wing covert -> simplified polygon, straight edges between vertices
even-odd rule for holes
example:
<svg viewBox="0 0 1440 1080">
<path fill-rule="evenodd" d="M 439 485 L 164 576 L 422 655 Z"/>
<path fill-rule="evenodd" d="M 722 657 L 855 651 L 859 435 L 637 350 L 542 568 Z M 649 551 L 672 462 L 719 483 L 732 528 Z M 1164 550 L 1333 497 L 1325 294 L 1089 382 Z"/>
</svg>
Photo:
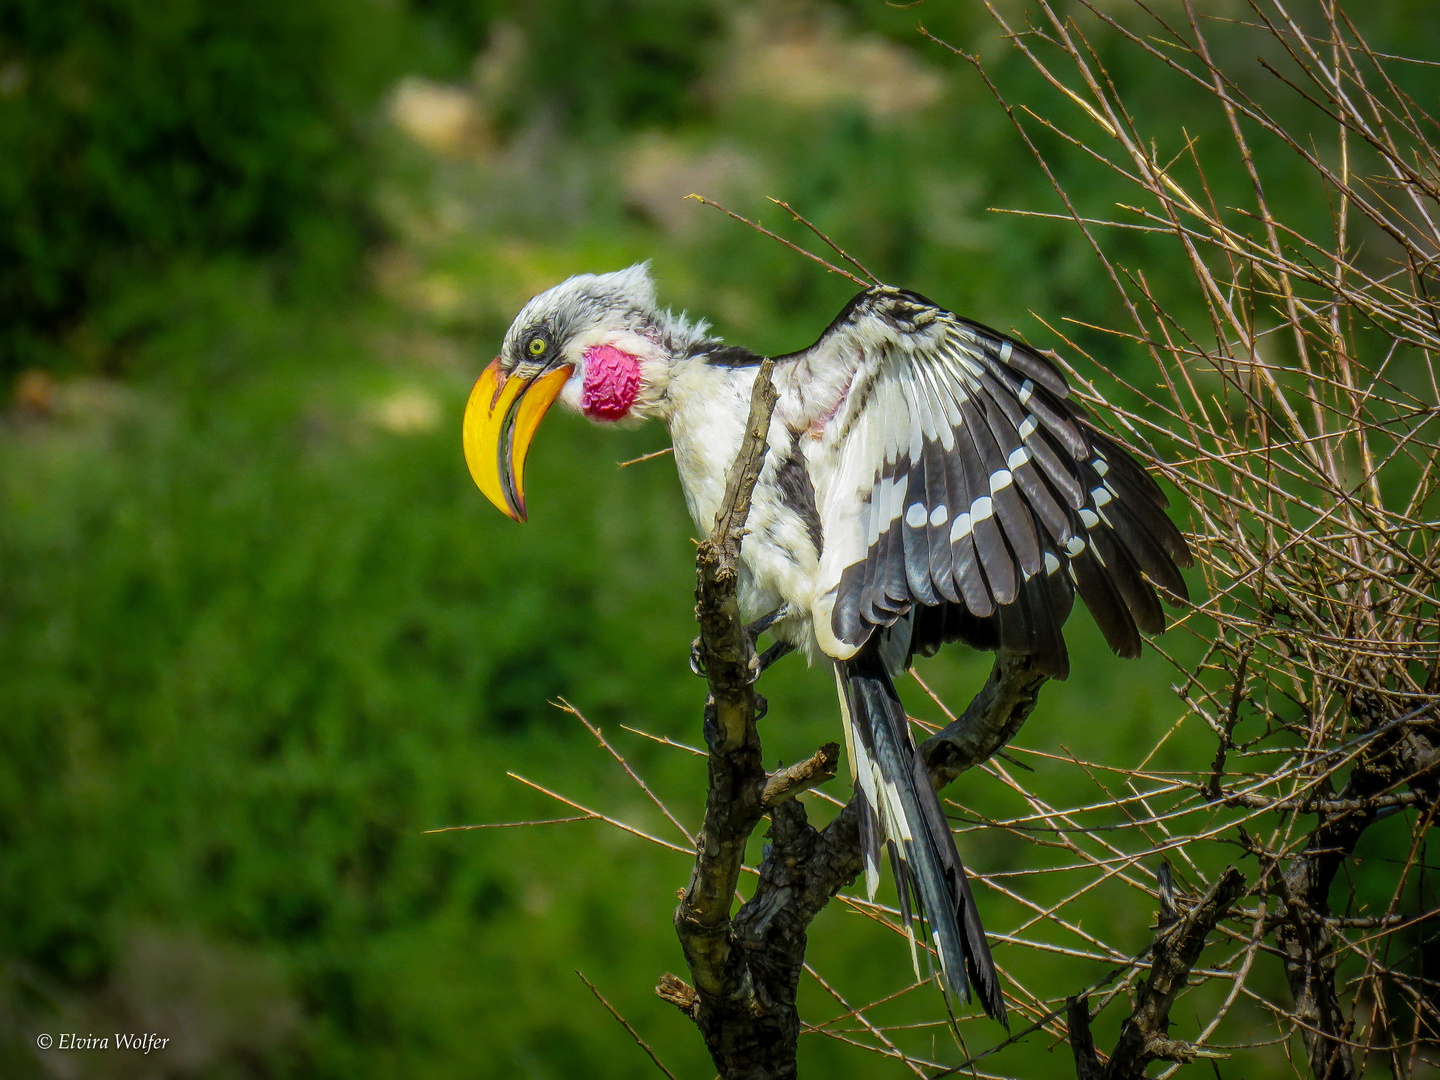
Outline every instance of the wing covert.
<svg viewBox="0 0 1440 1080">
<path fill-rule="evenodd" d="M 1141 631 L 1159 634 L 1165 627 L 1156 587 L 1174 601 L 1188 598 L 1179 568 L 1192 560 L 1157 484 L 1119 444 L 1095 428 L 1069 398 L 1067 382 L 1051 361 L 1017 341 L 939 308 L 914 293 L 882 287 L 858 295 L 813 347 L 785 358 L 782 410 L 793 431 L 806 433 L 804 453 L 815 484 L 824 541 L 814 615 L 817 637 L 827 654 L 848 658 L 877 630 L 930 608 L 955 609 L 915 620 L 915 648 L 924 651 L 955 637 L 1034 655 L 1044 671 L 1063 677 L 1069 666 L 1060 629 L 1078 592 L 1116 653 L 1138 655 Z"/>
</svg>

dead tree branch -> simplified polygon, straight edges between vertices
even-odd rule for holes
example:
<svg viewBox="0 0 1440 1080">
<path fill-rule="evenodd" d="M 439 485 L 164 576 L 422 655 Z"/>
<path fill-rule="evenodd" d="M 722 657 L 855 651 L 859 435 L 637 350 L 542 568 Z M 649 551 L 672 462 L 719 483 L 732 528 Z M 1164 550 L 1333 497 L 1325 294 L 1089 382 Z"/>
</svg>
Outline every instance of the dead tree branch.
<svg viewBox="0 0 1440 1080">
<path fill-rule="evenodd" d="M 1206 1053 L 1195 1046 L 1169 1037 L 1170 1011 L 1179 993 L 1184 989 L 1208 937 L 1244 890 L 1245 879 L 1237 869 L 1228 867 L 1192 908 L 1167 926 L 1163 903 L 1161 925 L 1150 949 L 1151 963 L 1149 976 L 1138 991 L 1132 1012 L 1123 1025 L 1114 1051 L 1105 1065 L 1100 1062 L 1089 1029 L 1088 998 L 1080 997 L 1068 1002 L 1067 1019 L 1078 1080 L 1142 1080 L 1151 1061 L 1191 1062 Z"/>
<path fill-rule="evenodd" d="M 937 790 L 943 789 L 964 771 L 994 755 L 1012 740 L 1033 709 L 1047 677 L 1034 670 L 1029 657 L 1000 652 L 984 686 L 964 714 L 924 742 L 921 748 Z"/>
<path fill-rule="evenodd" d="M 1353 1028 L 1336 987 L 1337 933 L 1331 916 L 1330 891 L 1336 876 L 1367 829 L 1378 819 L 1388 793 L 1401 783 L 1420 789 L 1414 793 L 1434 806 L 1433 780 L 1426 784 L 1437 762 L 1433 730 L 1395 725 L 1352 770 L 1334 810 L 1323 809 L 1301 852 L 1291 859 L 1273 888 L 1280 901 L 1279 918 L 1273 933 L 1283 953 L 1285 970 L 1311 1071 L 1316 1080 L 1353 1080 L 1358 1074 L 1350 1043 Z"/>
<path fill-rule="evenodd" d="M 767 359 L 758 370 L 744 442 L 728 477 L 725 497 L 711 537 L 702 543 L 697 554 L 697 619 L 700 625 L 700 650 L 711 693 L 705 707 L 704 733 L 709 752 L 706 808 L 690 882 L 673 919 L 696 988 L 693 1016 L 724 1076 L 765 1075 L 754 1068 L 771 1059 L 776 1040 L 785 1041 L 787 1032 L 756 1023 L 752 987 L 734 947 L 730 913 L 748 838 L 763 814 L 762 795 L 766 779 L 756 725 L 757 697 L 752 686 L 757 666 L 753 646 L 741 619 L 737 596 L 740 551 L 753 488 L 763 466 L 767 446 L 766 435 L 777 395 L 771 380 L 772 363 Z"/>
<path fill-rule="evenodd" d="M 768 811 L 780 803 L 835 777 L 839 759 L 839 745 L 832 742 L 824 745 L 809 759 L 794 766 L 779 769 L 767 779 L 761 798 L 762 806 Z"/>
</svg>

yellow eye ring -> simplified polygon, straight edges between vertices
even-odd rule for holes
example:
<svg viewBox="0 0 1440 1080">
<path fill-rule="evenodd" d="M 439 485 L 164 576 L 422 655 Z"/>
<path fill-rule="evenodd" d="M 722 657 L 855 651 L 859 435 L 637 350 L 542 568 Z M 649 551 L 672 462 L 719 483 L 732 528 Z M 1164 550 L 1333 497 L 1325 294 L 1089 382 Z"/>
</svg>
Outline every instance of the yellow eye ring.
<svg viewBox="0 0 1440 1080">
<path fill-rule="evenodd" d="M 546 343 L 541 337 L 536 337 L 531 339 L 528 345 L 528 351 L 533 356 L 540 356 L 546 351 Z"/>
</svg>

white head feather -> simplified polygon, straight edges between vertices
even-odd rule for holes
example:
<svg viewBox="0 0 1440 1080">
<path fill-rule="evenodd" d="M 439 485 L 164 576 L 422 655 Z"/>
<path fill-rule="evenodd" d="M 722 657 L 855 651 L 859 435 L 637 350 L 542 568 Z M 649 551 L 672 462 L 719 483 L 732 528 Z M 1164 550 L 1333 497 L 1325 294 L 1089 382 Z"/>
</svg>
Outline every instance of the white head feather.
<svg viewBox="0 0 1440 1080">
<path fill-rule="evenodd" d="M 578 410 L 587 350 L 598 345 L 610 345 L 641 360 L 642 392 L 635 413 L 644 416 L 664 393 L 671 365 L 710 341 L 707 324 L 659 308 L 648 263 L 639 263 L 613 273 L 576 275 L 529 300 L 505 334 L 500 360 L 504 370 L 526 373 L 569 363 L 575 370 L 561 395 L 562 402 Z M 529 343 L 538 336 L 545 338 L 548 350 L 537 361 L 529 352 Z"/>
</svg>

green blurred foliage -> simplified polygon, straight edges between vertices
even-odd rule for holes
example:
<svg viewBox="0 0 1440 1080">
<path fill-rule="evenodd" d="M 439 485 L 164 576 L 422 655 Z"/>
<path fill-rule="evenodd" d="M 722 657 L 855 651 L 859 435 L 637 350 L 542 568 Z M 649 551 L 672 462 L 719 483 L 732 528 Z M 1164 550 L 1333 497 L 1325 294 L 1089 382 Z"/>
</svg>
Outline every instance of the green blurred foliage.
<svg viewBox="0 0 1440 1080">
<path fill-rule="evenodd" d="M 344 272 L 365 240 L 366 196 L 370 175 L 366 127 L 374 102 L 394 78 L 423 59 L 422 38 L 397 6 L 375 2 L 261 0 L 219 5 L 192 0 L 8 0 L 0 8 L 0 201 L 0 305 L 6 313 L 0 336 L 0 371 L 64 354 L 45 347 L 137 274 L 153 273 L 178 255 L 281 252 L 312 269 Z"/>
<path fill-rule="evenodd" d="M 375 104 L 394 79 L 413 70 L 454 74 L 483 44 L 501 6 L 448 0 L 415 0 L 413 8 L 374 0 L 256 0 L 242 4 L 214 4 L 193 0 L 5 0 L 0 9 L 0 227 L 0 374 L 74 358 L 54 345 L 137 275 L 152 274 L 176 258 L 230 253 L 280 255 L 286 268 L 307 278 L 303 289 L 344 278 L 376 226 L 366 201 L 375 172 L 373 137 Z M 511 4 L 532 47 L 516 105 L 520 115 L 551 108 L 575 128 L 599 133 L 634 123 L 672 120 L 687 113 L 705 42 L 720 29 L 713 3 Z"/>
<path fill-rule="evenodd" d="M 680 196 L 698 188 L 802 241 L 764 196 L 785 197 L 884 276 L 995 325 L 1037 334 L 1028 313 L 1113 323 L 1110 290 L 1069 226 L 987 213 L 987 206 L 1059 208 L 1005 118 L 961 60 L 915 34 L 916 13 L 858 0 L 791 10 L 705 2 L 269 0 L 226 6 L 188 0 L 0 0 L 0 373 L 41 364 L 68 375 L 56 386 L 33 378 L 0 423 L 0 1010 L 0 1076 L 47 1076 L 29 1047 L 36 1030 L 178 1029 L 186 1052 L 155 1059 L 156 1075 L 223 1077 L 640 1077 L 652 1067 L 571 973 L 583 969 L 683 1076 L 711 1075 L 699 1040 L 649 988 L 680 961 L 668 921 L 688 860 L 594 823 L 433 834 L 424 829 L 576 814 L 510 778 L 508 770 L 684 846 L 575 719 L 546 702 L 563 696 L 599 726 L 688 825 L 697 822 L 704 774 L 698 759 L 621 731 L 621 724 L 696 743 L 702 688 L 688 673 L 694 533 L 667 460 L 617 471 L 612 464 L 664 446 L 659 429 L 603 430 L 568 415 L 549 418 L 529 465 L 532 521 L 522 529 L 493 512 L 467 478 L 456 437 L 463 397 L 520 302 L 566 275 L 653 258 L 662 296 L 754 348 L 778 352 L 813 340 L 853 287 Z M 1113 661 L 1084 615 L 1071 623 L 1076 677 L 1047 691 L 1024 744 L 1099 760 L 1122 758 L 1176 716 L 1163 663 Z M 811 955 L 848 995 L 870 999 L 911 981 L 904 944 L 838 905 L 815 924 Z M 792 762 L 836 735 L 831 678 L 792 660 L 767 675 L 767 753 Z M 922 10 L 930 30 L 982 55 L 1043 104 L 977 5 Z M 923 670 L 945 699 L 959 705 L 986 674 L 987 658 L 948 652 Z M 1152 916 L 1094 899 L 1082 916 L 1104 939 L 1138 949 Z M 818 1036 L 803 1043 L 808 1075 L 882 1074 L 879 1062 Z M 1098 974 L 1090 962 L 1011 953 L 1017 979 L 1078 985 Z M 1223 122 L 1184 95 L 1150 90 L 1154 106 L 1205 139 Z M 977 865 L 1000 870 L 1022 858 L 1013 842 L 979 830 L 964 839 Z M 1112 180 L 1077 154 L 1064 157 L 1065 181 L 1113 203 Z M 963 797 L 986 814 L 1015 809 L 1014 794 L 993 778 L 975 777 Z M 1177 765 L 1214 752 L 1208 732 L 1183 729 L 1166 747 Z M 1139 371 L 1111 338 L 1069 328 L 1104 364 Z M 1038 1076 L 1065 1067 L 1038 1045 L 1006 1059 Z M 1113 72 L 1124 91 L 1155 77 L 1119 54 Z M 794 45 L 778 89 L 765 59 L 776 42 Z M 1060 765 L 1043 765 L 1036 781 L 1085 791 Z M 1126 257 L 1146 264 L 1148 238 L 1135 233 Z M 1395 7 L 1396 34 L 1426 22 Z M 911 687 L 917 716 L 940 717 Z M 1244 190 L 1237 161 L 1220 181 Z M 831 1005 L 807 982 L 807 1008 Z M 1017 916 L 995 899 L 997 926 Z"/>
</svg>

